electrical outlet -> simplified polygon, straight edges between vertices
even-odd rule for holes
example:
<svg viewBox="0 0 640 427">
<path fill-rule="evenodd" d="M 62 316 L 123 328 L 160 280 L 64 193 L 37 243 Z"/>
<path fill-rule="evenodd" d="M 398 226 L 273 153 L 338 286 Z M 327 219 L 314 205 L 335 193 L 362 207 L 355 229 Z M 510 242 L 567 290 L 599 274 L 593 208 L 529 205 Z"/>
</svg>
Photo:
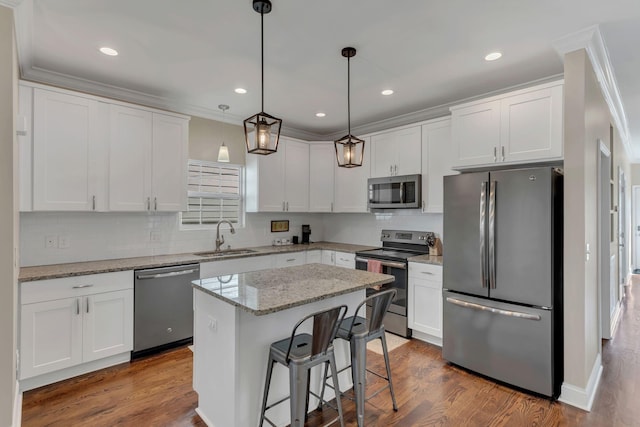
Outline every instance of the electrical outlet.
<svg viewBox="0 0 640 427">
<path fill-rule="evenodd" d="M 160 242 L 162 239 L 162 232 L 158 231 L 151 231 L 150 234 L 150 241 L 153 242 Z"/>
<path fill-rule="evenodd" d="M 68 235 L 60 235 L 58 239 L 58 248 L 63 249 L 69 248 L 70 244 L 70 240 Z"/>
<path fill-rule="evenodd" d="M 58 236 L 56 235 L 47 235 L 49 236 L 45 236 L 45 248 L 54 248 L 58 247 Z"/>
<path fill-rule="evenodd" d="M 214 318 L 210 316 L 208 316 L 208 325 L 209 329 L 213 332 L 217 332 L 217 319 Z"/>
</svg>

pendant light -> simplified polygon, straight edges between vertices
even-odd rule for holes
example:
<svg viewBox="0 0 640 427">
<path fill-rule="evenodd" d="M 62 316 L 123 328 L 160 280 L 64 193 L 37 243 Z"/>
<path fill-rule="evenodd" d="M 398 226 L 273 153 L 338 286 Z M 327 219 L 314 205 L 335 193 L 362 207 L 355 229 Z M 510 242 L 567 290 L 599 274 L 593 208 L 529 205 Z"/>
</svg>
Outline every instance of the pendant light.
<svg viewBox="0 0 640 427">
<path fill-rule="evenodd" d="M 261 112 L 250 117 L 244 120 L 244 128 L 246 144 L 248 153 L 266 155 L 276 153 L 278 145 L 282 120 L 268 114 L 264 112 L 264 35 L 263 22 L 264 14 L 268 14 L 272 10 L 271 0 L 253 0 L 253 9 L 261 15 L 261 93 L 262 107 Z"/>
<path fill-rule="evenodd" d="M 356 49 L 352 47 L 344 47 L 341 52 L 342 56 L 347 58 L 348 80 L 348 88 L 347 93 L 348 103 L 348 134 L 339 139 L 334 142 L 335 146 L 337 161 L 339 167 L 349 168 L 362 166 L 364 150 L 364 145 L 365 141 L 356 137 L 351 134 L 350 121 L 350 59 L 356 55 Z"/>
<path fill-rule="evenodd" d="M 224 140 L 223 140 L 222 144 L 219 149 L 218 154 L 218 162 L 230 162 L 228 147 L 225 145 Z M 229 105 L 221 104 L 217 107 L 223 112 L 223 122 L 225 122 L 224 117 L 225 119 L 225 112 L 229 109 Z"/>
</svg>

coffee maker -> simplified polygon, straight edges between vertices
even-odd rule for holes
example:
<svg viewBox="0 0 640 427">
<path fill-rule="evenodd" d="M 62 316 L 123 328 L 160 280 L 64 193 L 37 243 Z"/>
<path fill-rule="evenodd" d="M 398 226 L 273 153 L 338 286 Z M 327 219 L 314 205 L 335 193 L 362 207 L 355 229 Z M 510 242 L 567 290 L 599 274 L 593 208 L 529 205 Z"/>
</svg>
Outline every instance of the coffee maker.
<svg viewBox="0 0 640 427">
<path fill-rule="evenodd" d="M 311 234 L 311 232 L 310 225 L 302 225 L 302 239 L 301 243 L 304 244 L 309 244 L 310 242 L 309 237 Z"/>
</svg>

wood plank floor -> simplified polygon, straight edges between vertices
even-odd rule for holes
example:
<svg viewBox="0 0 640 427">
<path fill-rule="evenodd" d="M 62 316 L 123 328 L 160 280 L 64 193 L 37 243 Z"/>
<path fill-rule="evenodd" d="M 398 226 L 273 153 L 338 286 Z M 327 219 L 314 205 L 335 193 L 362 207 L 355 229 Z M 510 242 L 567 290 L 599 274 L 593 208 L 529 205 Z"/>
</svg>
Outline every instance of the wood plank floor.
<svg viewBox="0 0 640 427">
<path fill-rule="evenodd" d="M 393 412 L 388 392 L 383 392 L 366 404 L 366 426 L 633 426 L 640 424 L 640 284 L 631 289 L 627 288 L 621 323 L 614 339 L 603 344 L 604 372 L 592 412 L 588 413 L 564 404 L 534 397 L 471 374 L 444 361 L 438 347 L 413 340 L 391 352 L 393 376 L 399 411 Z M 191 387 L 192 353 L 185 347 L 27 392 L 23 399 L 23 426 L 205 426 L 195 412 L 198 397 Z M 308 422 L 311 427 L 322 426 L 323 417 L 329 419 L 335 415 L 326 410 L 313 413 Z M 344 398 L 343 403 L 348 426 L 355 426 L 355 407 L 352 401 Z M 368 352 L 369 366 L 382 370 L 384 361 L 380 355 Z M 374 391 L 378 384 L 373 377 L 368 387 Z"/>
</svg>

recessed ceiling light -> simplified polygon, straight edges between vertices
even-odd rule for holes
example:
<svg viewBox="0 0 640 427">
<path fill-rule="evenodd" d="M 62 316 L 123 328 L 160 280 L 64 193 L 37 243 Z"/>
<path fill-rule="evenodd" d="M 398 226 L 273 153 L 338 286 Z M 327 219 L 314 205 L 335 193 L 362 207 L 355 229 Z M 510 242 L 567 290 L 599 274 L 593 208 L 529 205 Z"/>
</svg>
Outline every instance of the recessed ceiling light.
<svg viewBox="0 0 640 427">
<path fill-rule="evenodd" d="M 235 91 L 236 93 L 241 94 L 246 94 L 247 92 L 247 90 L 243 88 L 236 88 Z"/>
<path fill-rule="evenodd" d="M 317 114 L 316 112 L 316 117 L 317 117 L 321 118 L 326 116 L 326 114 L 322 112 L 318 112 Z"/>
<path fill-rule="evenodd" d="M 387 96 L 391 95 L 395 92 L 394 91 L 390 89 L 386 89 L 381 92 L 382 95 Z"/>
<path fill-rule="evenodd" d="M 109 56 L 117 56 L 119 52 L 114 49 L 109 47 L 102 47 L 98 50 L 102 53 Z"/>
<path fill-rule="evenodd" d="M 487 61 L 493 61 L 498 59 L 502 57 L 502 53 L 498 52 L 493 52 L 488 54 L 487 54 L 484 59 Z"/>
</svg>

